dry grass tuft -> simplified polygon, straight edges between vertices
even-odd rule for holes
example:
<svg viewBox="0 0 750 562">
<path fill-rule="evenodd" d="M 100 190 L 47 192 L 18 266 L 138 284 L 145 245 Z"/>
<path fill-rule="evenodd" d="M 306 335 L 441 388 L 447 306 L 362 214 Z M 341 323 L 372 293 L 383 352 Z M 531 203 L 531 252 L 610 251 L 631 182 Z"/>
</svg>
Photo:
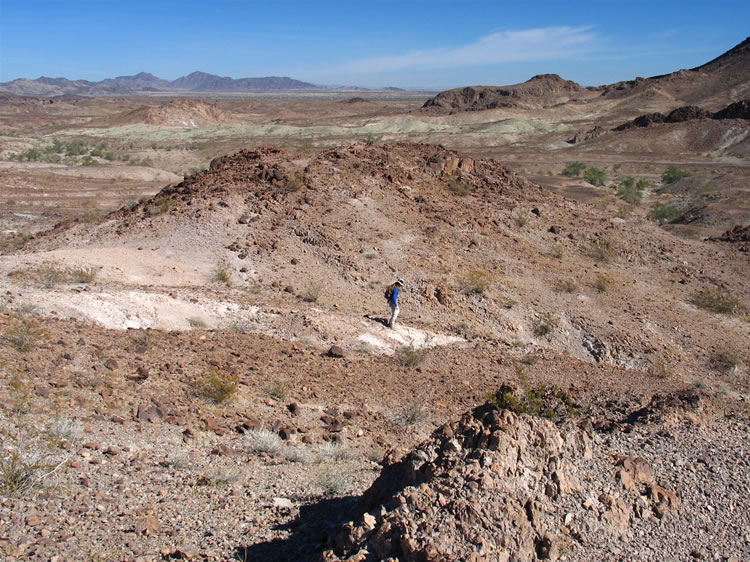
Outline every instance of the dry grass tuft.
<svg viewBox="0 0 750 562">
<path fill-rule="evenodd" d="M 217 404 L 221 404 L 231 399 L 237 391 L 239 381 L 237 375 L 228 373 L 223 373 L 216 367 L 210 367 L 200 376 L 194 380 L 194 386 L 196 394 L 202 398 Z"/>
</svg>

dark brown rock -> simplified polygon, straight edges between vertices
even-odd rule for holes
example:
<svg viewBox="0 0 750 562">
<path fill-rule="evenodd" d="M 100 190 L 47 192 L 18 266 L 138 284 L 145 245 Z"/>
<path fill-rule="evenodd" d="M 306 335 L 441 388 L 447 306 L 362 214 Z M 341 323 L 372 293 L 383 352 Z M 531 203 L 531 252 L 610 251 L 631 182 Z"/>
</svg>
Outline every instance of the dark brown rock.
<svg viewBox="0 0 750 562">
<path fill-rule="evenodd" d="M 329 349 L 327 353 L 328 358 L 329 357 L 336 358 L 343 358 L 344 356 L 344 352 L 342 348 L 340 346 L 336 345 L 332 345 Z"/>
</svg>

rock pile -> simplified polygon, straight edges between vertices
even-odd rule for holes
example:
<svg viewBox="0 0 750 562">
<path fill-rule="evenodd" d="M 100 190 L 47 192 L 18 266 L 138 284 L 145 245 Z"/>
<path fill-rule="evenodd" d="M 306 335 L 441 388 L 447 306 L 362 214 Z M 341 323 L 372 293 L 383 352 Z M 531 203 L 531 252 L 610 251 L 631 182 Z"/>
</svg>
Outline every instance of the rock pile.
<svg viewBox="0 0 750 562">
<path fill-rule="evenodd" d="M 335 547 L 323 555 L 324 560 L 513 560 L 556 559 L 564 554 L 577 560 L 586 555 L 588 547 L 625 538 L 629 529 L 638 519 L 663 518 L 680 508 L 678 496 L 658 484 L 652 467 L 641 458 L 614 454 L 597 446 L 590 428 L 567 422 L 559 428 L 548 420 L 499 409 L 488 403 L 435 431 L 431 438 L 402 460 L 384 468 L 380 476 L 361 498 L 361 517 L 345 525 L 335 542 Z"/>
</svg>

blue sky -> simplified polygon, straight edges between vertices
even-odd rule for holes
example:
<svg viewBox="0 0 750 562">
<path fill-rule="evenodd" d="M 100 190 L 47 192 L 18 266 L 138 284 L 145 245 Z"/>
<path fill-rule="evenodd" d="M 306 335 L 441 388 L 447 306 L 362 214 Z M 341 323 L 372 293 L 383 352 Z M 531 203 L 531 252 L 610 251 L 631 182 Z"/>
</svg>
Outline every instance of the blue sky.
<svg viewBox="0 0 750 562">
<path fill-rule="evenodd" d="M 750 35 L 750 1 L 577 1 L 400 0 L 239 1 L 95 0 L 0 0 L 0 81 L 47 76 L 94 80 L 146 71 L 170 80 L 197 70 L 233 77 L 286 76 L 319 84 L 440 89 L 476 84 L 499 85 L 516 83 L 541 73 L 554 73 L 586 85 L 598 85 L 697 66 L 727 51 Z"/>
</svg>

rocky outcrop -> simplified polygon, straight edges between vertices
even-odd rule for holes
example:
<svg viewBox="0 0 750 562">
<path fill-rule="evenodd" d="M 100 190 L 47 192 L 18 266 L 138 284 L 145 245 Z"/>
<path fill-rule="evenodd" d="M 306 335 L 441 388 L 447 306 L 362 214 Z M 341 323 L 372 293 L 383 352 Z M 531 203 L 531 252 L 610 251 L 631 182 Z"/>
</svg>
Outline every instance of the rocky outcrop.
<svg viewBox="0 0 750 562">
<path fill-rule="evenodd" d="M 714 113 L 696 106 L 685 106 L 674 109 L 667 115 L 658 112 L 642 115 L 629 122 L 624 123 L 613 129 L 615 131 L 623 131 L 641 127 L 648 127 L 654 124 L 667 123 L 679 123 L 699 119 L 750 119 L 750 100 L 745 100 L 732 104 L 721 110 Z"/>
<path fill-rule="evenodd" d="M 592 432 L 569 422 L 558 428 L 548 420 L 499 409 L 488 403 L 464 415 L 459 421 L 442 426 L 428 440 L 402 460 L 384 468 L 380 476 L 361 498 L 361 517 L 346 524 L 335 541 L 335 548 L 323 554 L 325 560 L 517 560 L 556 559 L 564 552 L 575 560 L 587 545 L 623 537 L 638 518 L 665 518 L 679 509 L 680 500 L 674 493 L 659 485 L 652 466 L 636 456 L 614 456 L 596 445 Z"/>
</svg>

